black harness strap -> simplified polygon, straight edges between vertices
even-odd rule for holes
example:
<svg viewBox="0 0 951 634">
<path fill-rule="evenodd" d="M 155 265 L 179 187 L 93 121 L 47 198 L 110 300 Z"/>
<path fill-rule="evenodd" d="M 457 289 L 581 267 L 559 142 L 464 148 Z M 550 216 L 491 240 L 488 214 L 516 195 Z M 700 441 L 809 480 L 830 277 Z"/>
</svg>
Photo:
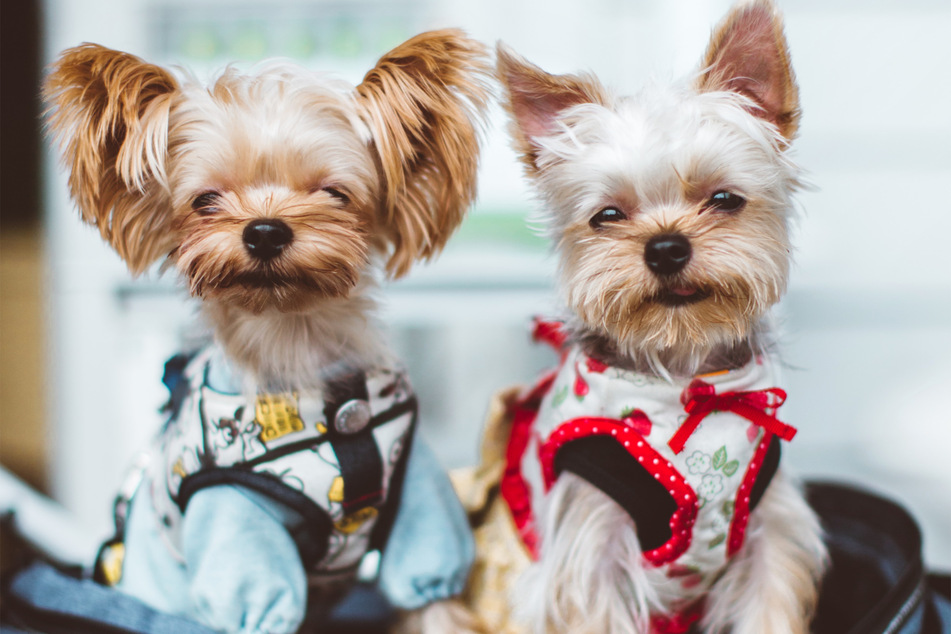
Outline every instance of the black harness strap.
<svg viewBox="0 0 951 634">
<path fill-rule="evenodd" d="M 336 421 L 342 407 L 354 401 L 368 403 L 369 397 L 365 375 L 361 372 L 354 372 L 328 383 L 328 397 L 325 402 L 325 414 L 328 425 L 328 438 L 338 459 L 344 486 L 342 506 L 346 515 L 371 506 L 377 506 L 383 501 L 383 465 L 378 446 L 373 436 L 373 426 L 369 424 L 354 433 L 342 431 Z"/>
<path fill-rule="evenodd" d="M 750 495 L 750 511 L 756 508 L 777 471 L 781 456 L 781 443 L 779 437 L 774 436 L 771 441 L 762 465 L 751 490 Z"/>
</svg>

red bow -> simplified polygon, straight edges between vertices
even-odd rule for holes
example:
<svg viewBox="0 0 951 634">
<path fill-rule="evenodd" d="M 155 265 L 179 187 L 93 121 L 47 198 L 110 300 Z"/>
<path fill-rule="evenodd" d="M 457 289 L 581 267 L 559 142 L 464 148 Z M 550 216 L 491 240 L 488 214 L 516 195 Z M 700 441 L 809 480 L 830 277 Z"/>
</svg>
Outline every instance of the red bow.
<svg viewBox="0 0 951 634">
<path fill-rule="evenodd" d="M 706 416 L 714 411 L 730 411 L 744 418 L 786 441 L 792 440 L 798 430 L 780 421 L 775 417 L 775 409 L 782 405 L 786 398 L 786 392 L 779 388 L 772 388 L 759 391 L 716 393 L 714 386 L 697 379 L 691 383 L 680 397 L 688 417 L 667 444 L 677 455 L 682 451 L 686 442 Z"/>
<path fill-rule="evenodd" d="M 559 321 L 549 320 L 545 320 L 537 316 L 533 320 L 533 332 L 532 334 L 534 341 L 547 343 L 557 352 L 562 351 L 568 339 L 568 335 L 564 323 Z"/>
</svg>

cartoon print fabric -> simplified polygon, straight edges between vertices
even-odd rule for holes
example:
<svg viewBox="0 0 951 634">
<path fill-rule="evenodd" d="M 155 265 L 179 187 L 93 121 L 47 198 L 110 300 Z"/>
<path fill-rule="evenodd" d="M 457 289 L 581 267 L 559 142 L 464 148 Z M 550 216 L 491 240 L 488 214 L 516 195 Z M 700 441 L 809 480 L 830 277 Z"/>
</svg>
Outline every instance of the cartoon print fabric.
<svg viewBox="0 0 951 634">
<path fill-rule="evenodd" d="M 149 464 L 153 503 L 166 541 L 174 556 L 181 557 L 179 527 L 189 496 L 199 488 L 227 482 L 252 487 L 319 518 L 329 517 L 319 559 L 311 564 L 322 573 L 350 569 L 357 565 L 370 545 L 371 535 L 412 432 L 416 410 L 415 397 L 403 370 L 383 367 L 359 376 L 343 395 L 326 393 L 258 391 L 232 376 L 210 382 L 209 375 L 222 375 L 223 356 L 210 347 L 194 357 L 183 371 L 189 390 L 160 436 L 155 459 Z"/>
<path fill-rule="evenodd" d="M 623 447 L 624 460 L 637 462 L 639 467 L 664 488 L 673 502 L 671 516 L 661 518 L 671 528 L 664 542 L 644 551 L 644 558 L 673 581 L 682 585 L 688 596 L 702 596 L 743 541 L 752 490 L 776 434 L 788 439 L 796 431 L 775 419 L 775 412 L 785 395 L 775 387 L 774 365 L 768 357 L 757 357 L 741 369 L 701 377 L 689 385 L 668 382 L 663 379 L 605 365 L 576 346 L 567 350 L 560 368 L 535 390 L 536 408 L 526 423 L 531 430 L 519 430 L 519 412 L 515 414 L 508 452 L 509 467 L 501 488 L 525 544 L 531 552 L 535 546 L 534 515 L 543 505 L 545 495 L 559 475 L 557 455 L 576 441 L 597 436 Z M 720 399 L 703 411 L 699 421 L 691 420 L 691 411 L 696 410 L 707 392 Z"/>
</svg>

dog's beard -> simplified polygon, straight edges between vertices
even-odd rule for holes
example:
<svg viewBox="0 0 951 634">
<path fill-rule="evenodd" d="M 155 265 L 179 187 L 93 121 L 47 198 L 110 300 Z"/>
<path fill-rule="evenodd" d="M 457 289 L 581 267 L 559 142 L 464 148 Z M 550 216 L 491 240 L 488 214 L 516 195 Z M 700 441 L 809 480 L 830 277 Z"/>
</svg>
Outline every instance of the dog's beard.
<svg viewBox="0 0 951 634">
<path fill-rule="evenodd" d="M 742 251 L 725 254 L 722 243 L 753 240 L 747 235 L 719 236 L 715 244 L 701 236 L 694 240 L 695 260 L 681 273 L 666 277 L 655 276 L 643 265 L 643 239 L 593 240 L 564 243 L 561 276 L 566 303 L 576 316 L 579 337 L 597 337 L 621 357 L 631 361 L 654 360 L 679 374 L 694 372 L 709 354 L 732 346 L 748 344 L 757 337 L 763 318 L 785 289 L 788 263 L 783 249 L 774 249 L 769 259 L 762 255 L 770 252 L 755 248 L 747 254 Z"/>
<path fill-rule="evenodd" d="M 699 287 L 690 295 L 682 295 L 667 288 L 645 294 L 622 288 L 595 290 L 589 288 L 573 289 L 568 298 L 569 303 L 585 326 L 594 331 L 602 333 L 615 342 L 618 350 L 631 356 L 674 348 L 699 350 L 710 349 L 722 343 L 746 338 L 765 310 L 766 298 L 756 298 L 751 288 L 741 280 L 737 280 L 730 287 Z"/>
<path fill-rule="evenodd" d="M 173 255 L 177 267 L 185 277 L 192 295 L 208 300 L 216 300 L 255 314 L 271 309 L 283 312 L 303 312 L 323 300 L 345 297 L 358 282 L 361 274 L 368 267 L 369 245 L 366 235 L 356 226 L 330 224 L 319 229 L 307 228 L 295 230 L 294 242 L 272 259 L 261 261 L 250 256 L 241 244 L 237 231 L 199 230 L 188 237 Z"/>
<path fill-rule="evenodd" d="M 302 312 L 322 300 L 344 297 L 358 280 L 356 271 L 342 269 L 337 272 L 317 275 L 288 277 L 255 272 L 238 273 L 233 279 L 211 286 L 200 287 L 192 291 L 195 295 L 228 303 L 252 313 L 258 314 L 271 307 L 281 312 Z"/>
</svg>

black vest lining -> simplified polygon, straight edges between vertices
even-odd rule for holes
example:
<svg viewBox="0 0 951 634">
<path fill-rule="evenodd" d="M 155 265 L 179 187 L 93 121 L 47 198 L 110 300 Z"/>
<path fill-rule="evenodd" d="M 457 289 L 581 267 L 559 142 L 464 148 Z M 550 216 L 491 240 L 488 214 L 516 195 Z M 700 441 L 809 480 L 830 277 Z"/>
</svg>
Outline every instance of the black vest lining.
<svg viewBox="0 0 951 634">
<path fill-rule="evenodd" d="M 276 476 L 251 470 L 251 462 L 235 467 L 213 467 L 199 471 L 184 478 L 180 486 L 176 502 L 183 515 L 190 499 L 197 491 L 211 486 L 233 484 L 244 486 L 286 505 L 304 517 L 303 525 L 292 535 L 298 547 L 305 569 L 312 569 L 326 554 L 329 537 L 334 528 L 332 519 L 326 511 L 306 495 L 288 486 Z M 373 418 L 377 425 L 409 412 L 414 415 L 404 438 L 404 448 L 389 482 L 388 493 L 385 500 L 380 496 L 374 505 L 381 510 L 371 534 L 370 549 L 382 549 L 387 541 L 401 500 L 404 477 L 416 429 L 416 398 L 413 398 Z M 375 425 L 371 424 L 363 433 L 367 432 Z M 271 458 L 275 457 L 272 452 L 268 454 Z"/>
<path fill-rule="evenodd" d="M 659 482 L 630 455 L 627 450 L 611 437 L 594 435 L 568 442 L 559 449 L 554 462 L 556 474 L 564 470 L 572 472 L 601 490 L 621 506 L 633 519 L 642 551 L 648 551 L 660 547 L 672 537 L 670 521 L 678 506 L 664 486 Z"/>
<path fill-rule="evenodd" d="M 670 521 L 678 506 L 665 487 L 635 460 L 620 444 L 610 437 L 594 435 L 568 442 L 558 450 L 554 463 L 556 474 L 566 471 L 572 472 L 587 481 L 610 497 L 628 513 L 634 522 L 642 550 L 647 551 L 660 547 L 672 537 Z M 750 512 L 758 505 L 778 468 L 781 452 L 780 439 L 774 436 L 753 485 L 750 497 Z"/>
<path fill-rule="evenodd" d="M 779 437 L 773 436 L 759 472 L 754 482 L 750 495 L 750 511 L 756 508 L 763 496 L 769 484 L 777 471 L 781 455 L 781 443 Z"/>
</svg>

